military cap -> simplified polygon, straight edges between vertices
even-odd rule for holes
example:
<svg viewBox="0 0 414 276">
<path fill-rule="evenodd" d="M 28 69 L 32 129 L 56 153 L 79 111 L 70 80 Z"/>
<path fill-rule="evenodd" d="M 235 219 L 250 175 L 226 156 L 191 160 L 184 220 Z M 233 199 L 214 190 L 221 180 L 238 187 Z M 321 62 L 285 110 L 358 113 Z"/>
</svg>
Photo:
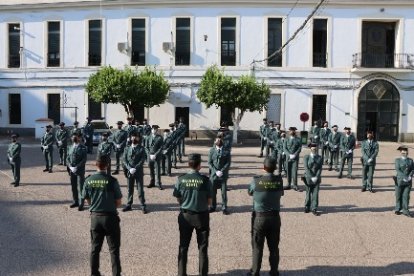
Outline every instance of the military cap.
<svg viewBox="0 0 414 276">
<path fill-rule="evenodd" d="M 289 131 L 295 131 L 298 129 L 295 127 L 289 127 Z"/>
<path fill-rule="evenodd" d="M 132 121 L 134 119 L 131 117 L 127 117 L 127 121 Z"/>
<path fill-rule="evenodd" d="M 64 122 L 60 122 L 59 125 L 60 126 L 64 126 L 66 124 Z"/>
<path fill-rule="evenodd" d="M 145 117 L 143 120 L 144 121 L 148 121 Z"/>
<path fill-rule="evenodd" d="M 157 125 L 152 125 L 152 129 L 158 129 L 161 128 Z"/>
<path fill-rule="evenodd" d="M 368 134 L 373 134 L 375 133 L 371 130 L 369 130 L 365 133 Z"/>
<path fill-rule="evenodd" d="M 89 120 L 93 120 L 89 117 L 87 117 L 86 120 L 91 121 Z"/>
<path fill-rule="evenodd" d="M 310 148 L 319 146 L 315 143 L 309 143 L 308 146 Z"/>
<path fill-rule="evenodd" d="M 108 137 L 109 135 L 109 133 L 108 132 L 104 132 L 100 135 Z"/>
<path fill-rule="evenodd" d="M 402 150 L 408 151 L 408 147 L 406 146 L 400 146 L 396 149 L 399 151 L 403 151 Z"/>
<path fill-rule="evenodd" d="M 117 125 L 123 125 L 125 123 L 123 121 L 119 121 L 118 120 Z"/>
<path fill-rule="evenodd" d="M 275 158 L 271 157 L 267 157 L 264 159 L 264 163 L 263 163 L 265 167 L 273 170 L 277 167 L 276 166 L 277 162 Z"/>
<path fill-rule="evenodd" d="M 76 121 L 72 124 L 77 125 L 80 123 L 77 121 Z"/>
<path fill-rule="evenodd" d="M 330 128 L 336 128 L 334 127 L 338 128 L 338 126 L 336 125 L 334 125 Z"/>
<path fill-rule="evenodd" d="M 344 130 L 351 130 L 351 128 L 349 127 L 344 127 Z"/>
<path fill-rule="evenodd" d="M 276 123 L 273 124 L 275 125 L 279 125 L 280 127 L 281 123 L 280 122 L 276 122 Z"/>
<path fill-rule="evenodd" d="M 170 122 L 169 127 L 175 127 L 175 123 L 171 123 Z"/>
<path fill-rule="evenodd" d="M 19 136 L 19 134 L 15 133 L 14 132 L 11 136 L 11 138 L 18 138 Z"/>
<path fill-rule="evenodd" d="M 284 130 L 280 130 L 280 133 L 286 133 L 286 131 Z"/>
<path fill-rule="evenodd" d="M 46 128 L 52 128 L 52 125 L 47 125 Z"/>
<path fill-rule="evenodd" d="M 129 136 L 139 137 L 138 136 L 140 137 L 141 136 L 139 132 L 136 130 L 134 130 L 130 132 Z"/>
<path fill-rule="evenodd" d="M 263 121 L 267 121 L 267 118 L 263 118 Z"/>
<path fill-rule="evenodd" d="M 274 123 L 274 121 L 269 121 L 270 123 Z"/>
<path fill-rule="evenodd" d="M 223 127 L 227 127 L 227 123 L 223 121 L 220 126 Z"/>
<path fill-rule="evenodd" d="M 166 129 L 162 132 L 167 133 L 171 132 L 170 131 L 169 129 Z"/>
<path fill-rule="evenodd" d="M 201 155 L 196 153 L 192 153 L 194 154 L 189 154 L 188 159 L 190 161 L 196 161 L 200 162 L 201 160 Z"/>
</svg>

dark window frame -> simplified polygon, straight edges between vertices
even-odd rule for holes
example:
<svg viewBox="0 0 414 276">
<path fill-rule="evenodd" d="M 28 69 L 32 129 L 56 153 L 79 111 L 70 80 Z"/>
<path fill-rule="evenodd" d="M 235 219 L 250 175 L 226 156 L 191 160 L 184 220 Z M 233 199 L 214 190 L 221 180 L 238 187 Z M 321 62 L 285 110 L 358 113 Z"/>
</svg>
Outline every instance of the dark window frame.
<svg viewBox="0 0 414 276">
<path fill-rule="evenodd" d="M 7 68 L 21 68 L 21 52 L 20 54 L 21 48 L 21 23 L 19 22 L 16 22 L 12 23 L 7 23 L 7 37 L 8 41 L 7 46 L 7 59 L 8 61 Z M 18 44 L 18 46 L 14 45 L 11 44 L 14 43 Z M 11 38 L 16 37 L 16 39 L 11 40 L 13 39 Z M 14 29 L 16 26 L 18 30 Z"/>
<path fill-rule="evenodd" d="M 47 67 L 61 67 L 61 48 L 62 34 L 61 29 L 62 31 L 62 26 L 61 21 L 47 21 L 47 57 L 46 64 L 47 62 Z M 50 49 L 54 47 L 51 44 L 51 36 L 56 35 L 56 31 L 57 32 L 58 42 L 57 41 L 58 46 L 56 46 L 56 49 Z M 56 29 L 51 32 L 50 27 L 51 24 L 56 24 L 57 22 L 59 26 L 58 25 L 57 31 L 56 30 Z"/>
<path fill-rule="evenodd" d="M 88 66 L 102 66 L 103 56 L 102 51 L 103 53 L 103 20 L 101 19 L 90 19 L 92 20 L 88 20 Z M 93 37 L 97 42 L 91 41 L 92 32 L 99 32 L 100 36 Z M 94 43 L 98 44 L 97 48 L 99 48 L 97 50 L 93 49 L 91 51 L 91 47 Z M 96 23 L 99 22 L 99 26 L 91 26 L 91 24 Z"/>
<path fill-rule="evenodd" d="M 236 66 L 237 64 L 237 24 L 238 20 L 237 17 L 221 17 L 220 20 L 220 62 L 221 66 Z M 234 20 L 234 26 L 230 26 L 230 22 L 224 22 Z M 231 37 L 225 37 L 226 32 Z M 233 34 L 229 32 L 234 32 Z M 225 38 L 226 40 L 222 39 Z"/>
<path fill-rule="evenodd" d="M 279 17 L 268 17 L 267 20 L 267 54 L 268 58 L 271 55 L 280 48 L 283 44 L 283 18 Z M 267 61 L 267 66 L 270 67 L 282 67 L 283 63 L 283 53 L 280 54 Z M 275 40 L 279 40 L 276 36 L 277 28 L 280 28 L 280 39 L 280 43 Z M 270 21 L 281 21 L 276 23 L 281 25 L 278 26 L 271 26 Z"/>
<path fill-rule="evenodd" d="M 131 66 L 146 66 L 146 52 L 147 28 L 146 30 L 147 24 L 147 20 L 144 18 L 132 18 L 131 21 L 131 57 L 130 62 Z M 140 23 L 144 22 L 143 26 L 134 26 L 134 22 L 136 23 L 140 22 Z M 134 37 L 137 35 L 139 37 Z"/>
<path fill-rule="evenodd" d="M 9 105 L 8 109 L 9 113 L 9 124 L 12 125 L 21 125 L 22 123 L 22 105 L 21 94 L 19 93 L 10 93 L 8 96 Z M 17 98 L 19 99 L 18 100 L 19 105 L 15 107 Z M 13 102 L 13 100 L 12 97 L 16 97 Z"/>
<path fill-rule="evenodd" d="M 191 28 L 192 26 L 192 22 L 191 17 L 176 17 L 175 20 L 175 66 L 187 66 L 191 65 L 191 60 L 192 32 Z M 178 21 L 183 21 L 187 21 L 188 25 L 186 24 L 179 24 Z M 184 39 L 180 39 L 187 34 L 189 38 Z"/>
<path fill-rule="evenodd" d="M 312 67 L 316 67 L 327 68 L 328 66 L 328 18 L 313 18 L 312 41 Z M 325 23 L 324 26 L 320 25 L 321 21 Z"/>
</svg>

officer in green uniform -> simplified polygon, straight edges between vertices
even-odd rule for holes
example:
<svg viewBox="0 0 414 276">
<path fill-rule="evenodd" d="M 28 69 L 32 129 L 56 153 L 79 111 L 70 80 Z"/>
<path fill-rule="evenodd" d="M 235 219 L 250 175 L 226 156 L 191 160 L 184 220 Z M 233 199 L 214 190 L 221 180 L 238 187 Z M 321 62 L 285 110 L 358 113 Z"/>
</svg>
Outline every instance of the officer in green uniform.
<svg viewBox="0 0 414 276">
<path fill-rule="evenodd" d="M 70 178 L 71 186 L 72 190 L 73 202 L 70 206 L 70 208 L 78 207 L 79 212 L 83 210 L 83 206 L 82 193 L 85 177 L 85 167 L 87 159 L 87 148 L 81 143 L 82 139 L 82 134 L 74 133 L 71 138 L 72 140 L 72 145 L 69 147 L 67 159 L 67 168 Z"/>
<path fill-rule="evenodd" d="M 173 142 L 171 154 L 171 158 L 172 166 L 173 167 L 176 169 L 177 169 L 177 145 L 178 141 L 177 138 L 177 134 L 176 130 L 175 123 L 171 123 L 169 124 L 170 130 L 170 137 L 172 138 Z"/>
<path fill-rule="evenodd" d="M 212 205 L 209 212 L 215 212 L 217 204 L 217 189 L 221 189 L 222 199 L 222 211 L 225 216 L 229 214 L 227 207 L 227 183 L 230 165 L 231 163 L 231 155 L 229 151 L 224 149 L 223 144 L 223 140 L 220 138 L 216 138 L 215 145 L 210 149 L 208 157 L 208 163 L 210 171 L 210 180 L 212 187 Z"/>
<path fill-rule="evenodd" d="M 342 178 L 343 169 L 344 169 L 345 162 L 347 162 L 348 170 L 347 178 L 353 179 L 352 175 L 353 153 L 356 144 L 356 140 L 352 133 L 351 132 L 351 128 L 349 127 L 345 127 L 344 130 L 345 130 L 345 134 L 341 136 L 340 149 L 343 154 L 341 158 L 340 170 L 339 173 L 338 178 Z"/>
<path fill-rule="evenodd" d="M 309 213 L 310 209 L 312 212 L 316 217 L 320 214 L 317 211 L 319 200 L 319 189 L 321 181 L 321 176 L 323 161 L 322 157 L 318 153 L 318 144 L 314 143 L 310 143 L 308 146 L 311 150 L 310 154 L 305 155 L 303 163 L 305 171 L 305 175 L 303 179 L 306 187 L 305 208 L 305 213 Z"/>
<path fill-rule="evenodd" d="M 152 129 L 151 125 L 148 124 L 148 120 L 146 119 L 143 120 L 142 130 L 143 138 L 141 142 L 145 144 L 144 145 L 146 144 L 148 139 L 151 135 Z"/>
<path fill-rule="evenodd" d="M 83 133 L 85 140 L 85 144 L 87 148 L 87 152 L 88 154 L 92 154 L 93 150 L 93 138 L 94 128 L 91 122 L 91 118 L 88 117 L 83 129 Z"/>
<path fill-rule="evenodd" d="M 19 136 L 18 134 L 12 134 L 11 137 L 12 142 L 9 144 L 7 152 L 8 162 L 10 164 L 13 175 L 14 181 L 10 183 L 12 184 L 10 185 L 14 185 L 14 187 L 18 187 L 20 183 L 20 176 L 21 158 L 20 153 L 21 155 L 21 144 L 17 141 Z"/>
<path fill-rule="evenodd" d="M 60 160 L 59 165 L 63 165 L 66 166 L 67 150 L 67 143 L 69 139 L 69 131 L 65 128 L 65 124 L 66 123 L 62 122 L 59 125 L 59 129 L 57 129 L 55 135 L 55 139 L 57 144 L 59 155 Z"/>
<path fill-rule="evenodd" d="M 199 275 L 204 276 L 208 276 L 208 242 L 210 229 L 209 224 L 209 208 L 212 202 L 212 192 L 208 177 L 200 174 L 201 164 L 201 154 L 190 154 L 188 158 L 189 160 L 188 164 L 190 169 L 188 173 L 183 175 L 178 178 L 173 193 L 180 205 L 180 212 L 178 218 L 180 237 L 178 259 L 178 276 L 187 276 L 187 264 L 188 250 L 191 240 L 194 228 L 196 232 L 199 252 Z"/>
<path fill-rule="evenodd" d="M 77 126 L 79 126 L 79 122 L 77 121 L 75 121 L 73 125 L 73 127 L 70 132 L 70 136 L 71 138 L 74 134 L 78 135 L 82 135 L 82 129 Z"/>
<path fill-rule="evenodd" d="M 117 129 L 114 134 L 113 137 L 113 145 L 115 153 L 116 163 L 115 172 L 114 170 L 113 175 L 115 175 L 119 174 L 119 170 L 121 166 L 121 162 L 126 145 L 127 144 L 128 134 L 124 129 L 122 129 L 123 122 L 118 120 L 117 125 Z"/>
<path fill-rule="evenodd" d="M 233 135 L 231 131 L 230 131 L 227 123 L 226 122 L 222 122 L 220 129 L 219 127 L 217 138 L 218 136 L 222 137 L 223 141 L 223 148 L 229 151 L 230 153 L 232 149 Z"/>
<path fill-rule="evenodd" d="M 328 123 L 326 120 L 323 124 L 323 127 L 320 129 L 319 134 L 320 138 L 320 142 L 321 156 L 324 161 L 325 165 L 329 163 L 329 136 L 331 132 L 330 128 L 328 127 Z"/>
<path fill-rule="evenodd" d="M 267 118 L 264 118 L 263 120 L 263 124 L 261 125 L 259 130 L 260 132 L 260 136 L 261 146 L 260 153 L 259 157 L 263 157 L 263 151 L 266 146 L 267 148 L 267 145 L 268 141 L 267 141 L 269 133 L 270 133 L 270 128 L 267 122 Z M 267 157 L 268 153 L 268 151 L 266 154 Z"/>
<path fill-rule="evenodd" d="M 163 137 L 162 156 L 162 175 L 166 175 L 171 176 L 171 169 L 172 165 L 171 156 L 173 148 L 175 147 L 172 135 L 171 134 L 169 129 L 165 129 L 163 133 Z"/>
<path fill-rule="evenodd" d="M 180 131 L 181 135 L 179 140 L 178 143 L 179 157 L 181 163 L 182 161 L 182 156 L 185 156 L 185 138 L 187 130 L 187 127 L 184 122 L 184 118 L 180 116 L 179 120 L 178 129 L 180 129 Z"/>
<path fill-rule="evenodd" d="M 289 127 L 289 133 L 290 137 L 285 140 L 284 147 L 284 152 L 286 156 L 286 162 L 285 167 L 287 171 L 287 186 L 284 188 L 287 190 L 291 189 L 292 184 L 293 185 L 293 189 L 300 192 L 301 191 L 298 186 L 297 180 L 297 176 L 299 161 L 299 157 L 302 147 L 301 139 L 296 136 L 296 132 L 297 128 L 295 127 Z"/>
<path fill-rule="evenodd" d="M 141 143 L 142 136 L 137 132 L 131 132 L 131 145 L 126 148 L 124 152 L 123 160 L 124 172 L 127 179 L 128 189 L 128 200 L 127 204 L 123 209 L 124 212 L 133 210 L 132 209 L 134 190 L 134 186 L 136 182 L 138 193 L 138 197 L 140 201 L 142 211 L 145 215 L 147 212 L 145 201 L 144 186 L 143 187 L 144 175 L 144 171 L 143 166 L 146 159 L 146 154 L 145 149 Z"/>
<path fill-rule="evenodd" d="M 129 117 L 127 119 L 127 124 L 124 128 L 124 129 L 127 133 L 127 145 L 129 146 L 131 143 L 130 136 L 131 138 L 131 133 L 135 132 L 136 131 L 136 127 L 133 123 L 133 118 Z"/>
<path fill-rule="evenodd" d="M 120 233 L 120 220 L 118 216 L 117 208 L 121 205 L 122 195 L 118 181 L 113 177 L 105 173 L 108 169 L 109 161 L 106 156 L 100 156 L 96 162 L 97 170 L 96 174 L 86 177 L 82 197 L 88 201 L 91 220 L 91 226 L 90 230 L 91 238 L 91 250 L 90 257 L 91 275 L 101 275 L 99 271 L 100 253 L 105 236 L 106 237 L 111 257 L 112 275 L 117 276 L 121 276 L 120 249 L 120 244 L 121 240 Z"/>
<path fill-rule="evenodd" d="M 332 128 L 332 132 L 328 135 L 328 140 L 330 155 L 329 167 L 329 171 L 332 171 L 332 167 L 334 166 L 336 171 L 339 171 L 338 165 L 340 145 L 342 135 L 338 131 L 338 126 L 333 124 Z"/>
<path fill-rule="evenodd" d="M 52 128 L 51 124 L 46 126 L 46 131 L 44 135 L 41 139 L 41 145 L 43 154 L 45 159 L 46 167 L 43 171 L 43 172 L 47 172 L 52 173 L 53 171 L 53 145 L 55 141 L 54 136 L 52 132 Z"/>
<path fill-rule="evenodd" d="M 401 156 L 395 160 L 395 167 L 397 175 L 394 179 L 395 183 L 395 195 L 396 199 L 395 214 L 400 215 L 402 209 L 402 212 L 405 216 L 410 217 L 412 216 L 409 211 L 409 207 L 410 193 L 412 185 L 412 178 L 414 174 L 414 160 L 408 157 L 408 148 L 405 146 L 401 146 L 396 150 L 400 150 Z"/>
<path fill-rule="evenodd" d="M 108 170 L 107 172 L 109 176 L 111 173 L 111 155 L 113 147 L 113 143 L 108 141 L 108 139 L 109 133 L 105 132 L 106 133 L 102 133 L 102 140 L 97 149 L 97 155 L 98 159 L 100 156 L 107 156 L 108 160 L 109 160 L 109 164 L 107 168 Z"/>
<path fill-rule="evenodd" d="M 161 178 L 161 167 L 162 155 L 163 137 L 158 134 L 159 126 L 154 124 L 152 127 L 151 135 L 148 136 L 146 146 L 146 151 L 148 158 L 148 163 L 150 171 L 150 184 L 146 187 L 150 188 L 155 187 L 156 184 L 160 190 L 163 190 Z"/>
<path fill-rule="evenodd" d="M 249 275 L 259 276 L 261 268 L 264 244 L 266 238 L 269 252 L 270 275 L 279 275 L 278 271 L 279 259 L 279 247 L 281 220 L 280 219 L 280 199 L 284 194 L 282 176 L 273 174 L 276 169 L 276 160 L 268 156 L 264 161 L 264 175 L 254 177 L 249 187 L 248 192 L 250 196 L 253 196 L 253 214 L 252 227 L 253 263 L 251 271 Z"/>
<path fill-rule="evenodd" d="M 280 130 L 280 137 L 277 142 L 276 145 L 276 149 L 275 153 L 277 153 L 277 156 L 273 155 L 271 156 L 277 160 L 278 174 L 281 175 L 283 170 L 283 175 L 286 175 L 286 166 L 285 168 L 286 160 L 286 155 L 284 151 L 284 145 L 286 138 L 286 134 L 285 130 Z"/>
<path fill-rule="evenodd" d="M 277 159 L 277 145 L 276 147 L 277 142 L 280 138 L 280 123 L 276 123 L 276 124 L 271 121 L 271 130 L 269 136 L 269 142 L 270 156 L 271 156 L 275 159 Z"/>
<path fill-rule="evenodd" d="M 319 147 L 320 139 L 320 129 L 321 129 L 319 125 L 318 121 L 314 121 L 314 123 L 310 130 L 310 139 L 312 143 L 316 143 Z"/>
<path fill-rule="evenodd" d="M 367 131 L 367 139 L 361 143 L 361 147 L 362 155 L 361 159 L 362 163 L 362 187 L 361 191 L 363 192 L 368 189 L 371 193 L 374 193 L 373 188 L 373 177 L 375 169 L 376 163 L 376 158 L 379 151 L 379 147 L 378 142 L 374 140 L 374 135 L 372 131 Z"/>
</svg>

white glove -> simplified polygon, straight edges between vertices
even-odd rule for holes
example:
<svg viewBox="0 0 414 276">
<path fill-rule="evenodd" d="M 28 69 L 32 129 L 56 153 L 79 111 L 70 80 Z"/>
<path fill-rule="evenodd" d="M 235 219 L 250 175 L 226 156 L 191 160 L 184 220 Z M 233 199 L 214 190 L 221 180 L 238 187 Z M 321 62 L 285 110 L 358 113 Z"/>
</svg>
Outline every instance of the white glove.
<svg viewBox="0 0 414 276">
<path fill-rule="evenodd" d="M 128 143 L 130 140 L 129 136 L 127 139 Z"/>
<path fill-rule="evenodd" d="M 334 149 L 338 148 L 338 145 L 334 145 Z"/>
<path fill-rule="evenodd" d="M 155 155 L 150 155 L 150 160 L 153 160 L 151 161 L 155 160 Z"/>
<path fill-rule="evenodd" d="M 373 161 L 371 157 L 369 160 L 368 158 L 368 163 L 371 163 Z"/>
<path fill-rule="evenodd" d="M 290 154 L 289 157 L 291 159 L 295 159 L 296 155 L 294 154 Z"/>
<path fill-rule="evenodd" d="M 70 169 L 72 173 L 76 173 L 77 169 L 76 167 L 69 167 L 69 169 Z"/>
<path fill-rule="evenodd" d="M 325 145 L 328 145 L 329 143 L 330 142 L 325 142 Z"/>
<path fill-rule="evenodd" d="M 314 136 L 314 139 L 317 139 L 318 137 L 319 136 Z"/>
<path fill-rule="evenodd" d="M 318 178 L 316 177 L 312 177 L 311 180 L 313 183 L 316 183 Z"/>
<path fill-rule="evenodd" d="M 162 152 L 164 155 L 167 154 L 167 150 L 163 150 L 163 152 Z"/>
<path fill-rule="evenodd" d="M 265 142 L 267 139 L 267 137 L 264 137 Z"/>
<path fill-rule="evenodd" d="M 9 159 L 10 163 L 13 163 L 13 158 L 10 157 Z"/>
<path fill-rule="evenodd" d="M 272 144 L 274 144 L 274 141 L 269 142 Z"/>
<path fill-rule="evenodd" d="M 89 138 L 90 136 L 91 135 L 86 135 L 86 138 Z"/>
<path fill-rule="evenodd" d="M 48 146 L 43 146 L 43 149 L 46 150 L 48 149 Z"/>
<path fill-rule="evenodd" d="M 220 171 L 216 171 L 216 175 L 219 177 L 222 177 L 223 175 L 224 174 Z"/>
<path fill-rule="evenodd" d="M 352 153 L 352 149 L 351 149 L 347 151 L 347 154 L 351 154 Z"/>
<path fill-rule="evenodd" d="M 121 145 L 120 144 L 116 144 L 116 148 L 119 149 L 121 148 Z"/>
<path fill-rule="evenodd" d="M 409 176 L 405 178 L 402 180 L 405 182 L 410 182 L 412 178 Z"/>
<path fill-rule="evenodd" d="M 130 168 L 129 171 L 131 175 L 134 175 L 136 171 L 136 169 L 134 168 Z"/>
<path fill-rule="evenodd" d="M 63 142 L 59 141 L 57 142 L 60 147 L 62 144 L 62 143 Z"/>
</svg>

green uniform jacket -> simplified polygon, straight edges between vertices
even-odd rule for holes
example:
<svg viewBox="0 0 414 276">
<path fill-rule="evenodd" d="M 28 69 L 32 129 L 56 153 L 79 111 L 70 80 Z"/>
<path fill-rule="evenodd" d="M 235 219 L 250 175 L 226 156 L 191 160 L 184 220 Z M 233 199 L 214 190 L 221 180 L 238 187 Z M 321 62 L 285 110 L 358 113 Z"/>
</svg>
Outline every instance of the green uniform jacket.
<svg viewBox="0 0 414 276">
<path fill-rule="evenodd" d="M 41 139 L 41 146 L 47 146 L 47 149 L 43 149 L 47 151 L 52 151 L 53 149 L 53 145 L 55 141 L 54 136 L 51 130 L 49 133 L 45 133 Z"/>
<path fill-rule="evenodd" d="M 143 165 L 146 159 L 146 153 L 144 147 L 141 145 L 134 146 L 136 147 L 129 146 L 125 149 L 123 157 L 123 164 L 125 168 L 129 170 L 129 169 L 133 168 L 137 170 L 143 167 Z"/>
<path fill-rule="evenodd" d="M 122 129 L 120 131 L 119 129 L 114 133 L 113 140 L 114 148 L 115 152 L 123 151 L 125 148 L 127 141 L 128 135 L 127 131 L 126 131 Z M 116 145 L 119 145 L 120 147 L 119 149 Z"/>
<path fill-rule="evenodd" d="M 328 128 L 324 129 L 326 128 L 321 128 L 319 132 L 320 140 L 321 143 L 325 144 L 327 141 L 329 145 L 329 136 L 331 132 L 331 129 Z"/>
<path fill-rule="evenodd" d="M 143 130 L 143 135 L 146 136 L 152 135 L 151 134 L 151 129 L 152 129 L 150 125 L 146 124 L 148 125 L 143 125 L 142 128 L 143 128 L 142 132 Z"/>
<path fill-rule="evenodd" d="M 152 133 L 148 138 L 146 147 L 148 158 L 150 154 L 151 155 L 155 155 L 156 159 L 160 158 L 162 155 L 163 138 L 161 135 L 157 135 L 153 136 Z"/>
<path fill-rule="evenodd" d="M 285 154 L 288 161 L 290 159 L 289 155 L 294 154 L 295 154 L 295 158 L 292 160 L 299 160 L 299 155 L 301 151 L 302 147 L 301 141 L 300 138 L 297 137 L 291 138 L 290 137 L 286 139 L 285 140 L 283 151 L 285 152 Z"/>
<path fill-rule="evenodd" d="M 254 177 L 248 188 L 248 194 L 253 196 L 253 206 L 255 212 L 263 212 L 280 211 L 280 198 L 284 195 L 283 184 L 283 180 L 281 176 L 274 175 L 270 173 L 266 173 L 266 174 L 262 176 L 258 176 Z"/>
<path fill-rule="evenodd" d="M 328 137 L 329 147 L 331 151 L 334 151 L 339 152 L 340 147 L 341 139 L 342 134 L 338 132 L 335 132 L 331 131 Z"/>
<path fill-rule="evenodd" d="M 307 182 L 308 185 L 316 185 L 320 184 L 321 180 L 322 165 L 323 163 L 322 157 L 319 155 L 314 155 L 313 157 L 309 154 L 304 156 L 304 163 L 305 175 Z M 317 181 L 315 182 L 314 182 L 310 179 L 313 177 L 317 177 Z"/>
<path fill-rule="evenodd" d="M 163 140 L 163 144 L 162 149 L 164 155 L 164 151 L 166 151 L 165 155 L 166 154 L 171 154 L 171 153 L 175 146 L 174 139 L 173 135 L 172 134 L 168 136 Z"/>
<path fill-rule="evenodd" d="M 260 136 L 263 140 L 263 138 L 268 138 L 269 135 L 271 131 L 269 126 L 268 124 L 264 124 L 260 126 Z"/>
<path fill-rule="evenodd" d="M 130 126 L 129 124 L 125 126 L 124 129 L 127 133 L 127 137 L 129 137 L 131 134 L 132 133 L 137 129 L 136 126 L 131 124 Z"/>
<path fill-rule="evenodd" d="M 208 157 L 208 164 L 210 171 L 210 179 L 211 181 L 218 180 L 227 180 L 229 172 L 229 170 L 231 162 L 231 156 L 230 152 L 222 147 L 221 150 L 220 155 L 216 147 L 215 146 L 210 149 Z M 220 171 L 224 174 L 220 177 L 219 178 L 216 174 L 217 171 Z"/>
<path fill-rule="evenodd" d="M 91 123 L 87 123 L 83 128 L 84 136 L 85 134 L 85 139 L 92 138 L 94 131 L 93 125 Z"/>
<path fill-rule="evenodd" d="M 174 188 L 173 196 L 179 199 L 181 209 L 187 210 L 195 212 L 208 212 L 208 201 L 212 196 L 212 186 L 210 185 L 209 178 L 203 175 L 196 171 L 192 170 L 186 174 L 178 177 L 177 182 Z"/>
<path fill-rule="evenodd" d="M 10 163 L 17 163 L 21 162 L 21 156 L 20 158 L 21 148 L 21 144 L 17 142 L 15 143 L 10 143 L 8 147 L 7 154 L 9 164 Z M 11 161 L 9 160 L 12 159 Z"/>
<path fill-rule="evenodd" d="M 320 127 L 316 126 L 312 126 L 310 132 L 312 142 L 319 144 L 320 140 L 320 129 L 321 131 Z"/>
<path fill-rule="evenodd" d="M 280 137 L 280 133 L 276 128 L 272 128 L 269 135 L 269 139 L 270 145 L 274 147 L 275 148 L 276 148 L 276 144 Z"/>
<path fill-rule="evenodd" d="M 414 173 L 414 164 L 413 159 L 409 158 L 404 159 L 400 157 L 395 159 L 395 167 L 397 175 L 397 182 L 398 186 L 406 186 L 411 184 L 413 180 L 409 179 L 409 178 L 413 177 Z M 410 180 L 408 181 L 403 181 L 405 180 Z"/>
<path fill-rule="evenodd" d="M 355 148 L 356 141 L 355 137 L 351 134 L 347 137 L 346 135 L 342 135 L 340 145 L 340 150 L 344 152 L 344 156 L 351 157 L 353 157 L 353 152 L 354 148 Z M 353 151 L 351 153 L 346 153 L 351 150 Z"/>
<path fill-rule="evenodd" d="M 97 152 L 98 157 L 101 156 L 106 156 L 110 157 L 110 156 L 112 152 L 113 145 L 112 143 L 107 141 L 103 141 L 98 145 Z"/>
<path fill-rule="evenodd" d="M 75 145 L 70 146 L 68 151 L 67 162 L 68 167 L 76 167 L 77 169 L 76 174 L 80 175 L 85 173 L 85 166 L 87 159 L 87 147 L 82 144 L 78 144 L 75 149 Z"/>
<path fill-rule="evenodd" d="M 72 128 L 70 132 L 70 136 L 75 135 L 73 134 L 77 134 L 78 135 L 83 133 L 82 129 L 80 128 Z"/>
<path fill-rule="evenodd" d="M 284 144 L 286 140 L 286 138 L 280 138 L 276 143 L 276 148 L 279 156 L 280 155 L 284 152 Z"/>
<path fill-rule="evenodd" d="M 59 147 L 58 141 L 62 142 L 61 146 L 67 146 L 68 141 L 69 137 L 69 133 L 67 129 L 65 128 L 63 129 L 57 129 L 55 135 L 56 142 Z"/>
<path fill-rule="evenodd" d="M 379 146 L 377 141 L 372 140 L 371 144 L 370 146 L 369 141 L 368 139 L 363 141 L 361 147 L 363 164 L 366 165 L 375 165 L 376 163 L 376 158 L 378 154 L 379 150 Z M 370 159 L 372 159 L 371 163 L 367 161 Z"/>
</svg>

